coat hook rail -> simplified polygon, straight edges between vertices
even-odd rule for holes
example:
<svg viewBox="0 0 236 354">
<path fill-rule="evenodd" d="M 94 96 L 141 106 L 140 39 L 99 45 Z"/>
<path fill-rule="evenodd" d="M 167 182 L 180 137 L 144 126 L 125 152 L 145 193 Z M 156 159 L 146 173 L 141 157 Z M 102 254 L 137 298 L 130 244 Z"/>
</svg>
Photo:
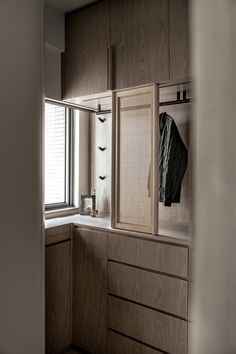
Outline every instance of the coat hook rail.
<svg viewBox="0 0 236 354">
<path fill-rule="evenodd" d="M 178 89 L 177 94 L 176 100 L 173 100 L 161 102 L 160 101 L 159 106 L 163 106 L 174 105 L 187 103 L 191 102 L 191 99 L 189 98 L 187 98 L 187 91 L 185 90 L 183 90 L 182 98 L 183 97 L 181 100 L 181 90 L 180 92 Z"/>
</svg>

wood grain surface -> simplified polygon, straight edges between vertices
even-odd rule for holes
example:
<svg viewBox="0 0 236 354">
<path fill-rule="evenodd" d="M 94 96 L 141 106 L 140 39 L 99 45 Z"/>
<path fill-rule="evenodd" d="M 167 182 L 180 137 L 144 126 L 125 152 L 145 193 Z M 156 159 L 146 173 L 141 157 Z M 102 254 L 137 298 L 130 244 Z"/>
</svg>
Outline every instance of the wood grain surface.
<svg viewBox="0 0 236 354">
<path fill-rule="evenodd" d="M 65 32 L 66 39 L 65 40 L 66 46 L 64 62 L 64 67 L 65 73 L 63 82 L 66 86 L 66 89 L 63 89 L 64 99 L 87 95 L 100 92 L 107 91 L 107 86 L 108 66 L 107 51 L 109 47 L 109 15 L 108 0 L 103 0 L 90 6 L 70 14 L 66 15 Z"/>
<path fill-rule="evenodd" d="M 185 354 L 187 349 L 187 322 L 159 312 L 133 303 L 110 296 L 108 298 L 108 324 L 110 328 L 129 336 L 151 346 L 169 353 L 180 354 Z"/>
<path fill-rule="evenodd" d="M 108 333 L 108 353 L 111 354 L 162 354 L 162 353 L 138 342 L 129 338 L 123 336 L 114 332 L 109 330 Z"/>
<path fill-rule="evenodd" d="M 188 6 L 189 0 L 170 0 L 170 79 L 173 80 L 178 78 L 182 78 L 190 76 L 189 69 L 190 48 L 189 39 L 189 19 Z"/>
<path fill-rule="evenodd" d="M 58 226 L 50 228 L 49 228 L 45 230 L 45 244 L 46 246 L 59 242 L 67 240 L 71 238 L 71 224 L 67 224 L 65 225 Z"/>
<path fill-rule="evenodd" d="M 90 352 L 96 354 L 105 354 L 107 349 L 107 234 L 104 232 L 83 228 L 75 228 L 74 235 L 74 244 L 73 248 L 74 264 L 73 299 L 73 343 Z"/>
<path fill-rule="evenodd" d="M 46 339 L 45 344 L 46 350 L 46 354 L 53 354 L 60 353 L 71 344 L 71 316 L 72 318 L 71 309 L 71 242 L 70 241 L 46 247 L 45 252 L 45 329 L 45 335 Z"/>
<path fill-rule="evenodd" d="M 108 262 L 108 293 L 119 296 L 151 307 L 157 309 L 185 318 L 187 318 L 187 298 L 188 282 L 184 280 L 178 279 L 163 275 L 119 264 L 112 262 Z"/>
<path fill-rule="evenodd" d="M 115 234 L 109 233 L 108 242 L 108 259 L 148 269 L 186 278 L 188 277 L 188 248 L 182 247 L 151 241 L 133 238 L 126 236 L 119 236 Z"/>
<path fill-rule="evenodd" d="M 158 82 L 169 79 L 169 2 L 164 0 L 111 0 L 111 42 L 113 58 L 113 88 L 117 89 L 131 87 L 149 83 Z"/>
</svg>

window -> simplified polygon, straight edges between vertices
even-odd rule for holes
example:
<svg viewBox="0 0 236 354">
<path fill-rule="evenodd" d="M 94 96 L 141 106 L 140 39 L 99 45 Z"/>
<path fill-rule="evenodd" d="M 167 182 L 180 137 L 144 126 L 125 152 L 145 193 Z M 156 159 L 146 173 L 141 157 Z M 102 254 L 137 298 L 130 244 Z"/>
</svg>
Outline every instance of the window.
<svg viewBox="0 0 236 354">
<path fill-rule="evenodd" d="M 73 110 L 60 105 L 45 103 L 45 206 L 46 210 L 58 209 L 73 206 L 73 128 Z"/>
</svg>

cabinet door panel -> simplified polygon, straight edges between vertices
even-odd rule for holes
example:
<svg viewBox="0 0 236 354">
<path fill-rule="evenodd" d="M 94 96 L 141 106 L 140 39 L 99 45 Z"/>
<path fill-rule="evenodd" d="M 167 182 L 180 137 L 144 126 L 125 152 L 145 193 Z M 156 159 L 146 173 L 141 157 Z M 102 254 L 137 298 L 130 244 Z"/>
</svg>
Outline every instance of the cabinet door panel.
<svg viewBox="0 0 236 354">
<path fill-rule="evenodd" d="M 107 0 L 103 0 L 90 6 L 67 15 L 66 16 L 66 46 L 63 71 L 64 71 L 63 80 L 64 87 L 63 90 L 65 99 L 107 91 L 108 71 L 108 64 L 107 60 L 109 44 L 109 9 Z"/>
<path fill-rule="evenodd" d="M 113 181 L 114 193 L 114 227 L 146 232 L 153 233 L 153 222 L 158 221 L 154 216 L 155 211 L 154 204 L 154 184 L 158 179 L 154 177 L 155 169 L 153 161 L 156 148 L 155 144 L 157 135 L 156 130 L 156 115 L 154 99 L 156 95 L 155 85 L 146 87 L 122 91 L 115 93 L 113 111 L 114 113 L 115 145 L 115 181 Z"/>
<path fill-rule="evenodd" d="M 165 0 L 111 0 L 111 41 L 113 56 L 113 65 L 114 69 L 113 74 L 113 86 L 117 89 L 131 87 L 149 83 L 158 82 L 169 79 L 169 2 Z"/>
<path fill-rule="evenodd" d="M 74 243 L 73 248 L 74 264 L 73 309 L 73 343 L 90 352 L 96 354 L 105 354 L 107 349 L 107 260 L 107 234 L 103 232 L 83 228 L 76 228 L 74 234 Z"/>
<path fill-rule="evenodd" d="M 46 354 L 55 354 L 60 353 L 68 347 L 71 343 L 71 242 L 70 241 L 46 247 L 45 254 L 45 320 Z"/>
<path fill-rule="evenodd" d="M 175 79 L 184 78 L 189 76 L 189 25 L 188 2 L 190 0 L 170 0 L 170 80 Z"/>
</svg>

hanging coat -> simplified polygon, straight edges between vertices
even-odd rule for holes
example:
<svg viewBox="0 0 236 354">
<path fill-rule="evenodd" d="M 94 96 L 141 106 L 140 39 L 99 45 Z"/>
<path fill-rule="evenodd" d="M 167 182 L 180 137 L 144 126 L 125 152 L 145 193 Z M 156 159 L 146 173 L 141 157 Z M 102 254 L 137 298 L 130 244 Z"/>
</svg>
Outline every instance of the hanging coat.
<svg viewBox="0 0 236 354">
<path fill-rule="evenodd" d="M 187 167 L 188 157 L 188 152 L 186 147 L 183 142 L 173 118 L 165 112 L 160 114 L 159 119 L 160 138 L 159 145 L 159 151 L 160 155 L 159 164 L 159 201 L 163 202 L 164 206 L 171 206 L 172 203 L 180 203 L 181 186 L 182 180 Z"/>
</svg>

